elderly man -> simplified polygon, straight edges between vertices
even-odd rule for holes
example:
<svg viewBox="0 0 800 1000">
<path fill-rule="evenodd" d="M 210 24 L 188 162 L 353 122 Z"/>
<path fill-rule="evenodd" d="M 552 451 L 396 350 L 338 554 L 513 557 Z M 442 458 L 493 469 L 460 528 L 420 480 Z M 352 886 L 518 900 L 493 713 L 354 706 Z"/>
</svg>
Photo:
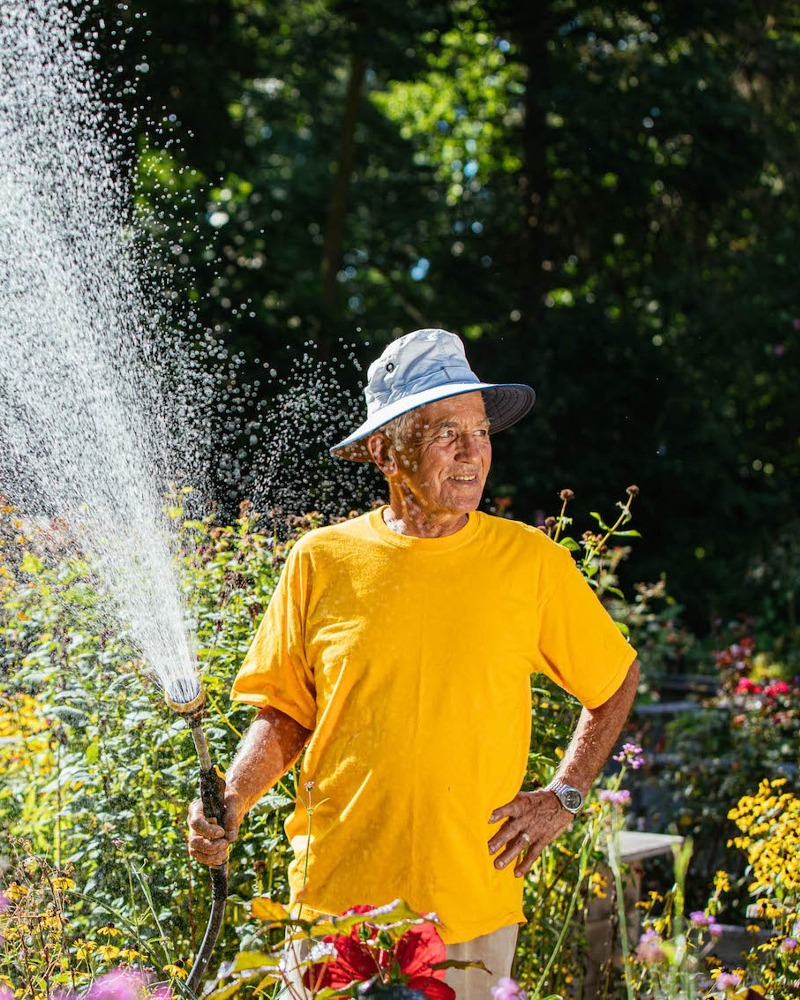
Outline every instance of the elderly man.
<svg viewBox="0 0 800 1000">
<path fill-rule="evenodd" d="M 579 573 L 569 553 L 534 527 L 477 512 L 491 462 L 491 435 L 525 416 L 535 398 L 527 385 L 483 383 L 470 369 L 459 337 L 442 330 L 419 330 L 394 341 L 368 370 L 368 420 L 331 450 L 343 459 L 374 462 L 388 482 L 389 503 L 365 515 L 308 533 L 292 549 L 272 601 L 233 686 L 233 697 L 259 709 L 228 773 L 225 830 L 205 820 L 198 802 L 190 810 L 190 850 L 200 862 L 221 863 L 247 812 L 304 751 L 299 780 L 300 793 L 313 782 L 314 810 L 311 832 L 303 805 L 299 802 L 286 827 L 295 856 L 289 872 L 293 898 L 308 913 L 335 914 L 359 903 L 379 905 L 401 896 L 418 912 L 437 912 L 450 958 L 484 961 L 492 976 L 478 969 L 447 973 L 461 1000 L 489 996 L 490 985 L 509 972 L 522 913 L 522 879 L 544 848 L 570 825 L 620 733 L 638 685 L 635 655 Z M 543 672 L 579 699 L 584 708 L 558 771 L 546 788 L 522 788 L 531 738 L 531 673 Z"/>
</svg>

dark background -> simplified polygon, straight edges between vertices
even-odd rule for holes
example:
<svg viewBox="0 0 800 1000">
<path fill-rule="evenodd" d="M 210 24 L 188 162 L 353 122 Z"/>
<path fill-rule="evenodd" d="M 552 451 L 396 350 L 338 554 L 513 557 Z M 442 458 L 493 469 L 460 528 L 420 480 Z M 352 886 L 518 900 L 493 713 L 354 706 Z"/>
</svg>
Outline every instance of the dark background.
<svg viewBox="0 0 800 1000">
<path fill-rule="evenodd" d="M 122 4 L 103 1 L 90 16 L 103 21 L 99 45 L 109 82 L 131 121 L 128 161 L 140 216 L 157 248 L 157 262 L 175 301 L 192 310 L 183 336 L 202 341 L 204 332 L 239 357 L 241 379 L 260 379 L 250 403 L 273 404 L 278 382 L 259 378 L 266 368 L 285 374 L 307 349 L 321 368 L 325 400 L 350 388 L 332 434 L 347 431 L 360 420 L 359 372 L 391 338 L 415 328 L 438 325 L 461 333 L 481 378 L 530 381 L 539 397 L 531 417 L 497 439 L 490 495 L 510 497 L 514 515 L 529 520 L 558 511 L 560 488 L 574 489 L 577 530 L 589 527 L 588 510 L 612 514 L 628 483 L 640 485 L 634 521 L 643 536 L 624 572 L 627 583 L 667 576 L 668 587 L 700 630 L 720 615 L 767 614 L 777 631 L 793 628 L 797 574 L 800 312 L 797 252 L 799 15 L 796 3 L 722 2 L 467 2 L 152 0 Z M 291 431 L 268 473 L 287 479 L 306 469 L 295 502 L 315 506 L 316 492 L 342 495 L 345 508 L 366 502 L 380 490 L 378 480 L 327 469 L 325 416 L 311 436 L 289 406 Z M 267 424 L 275 434 L 275 413 L 266 423 L 257 415 L 239 456 L 240 474 L 217 485 L 223 503 L 262 491 Z"/>
</svg>

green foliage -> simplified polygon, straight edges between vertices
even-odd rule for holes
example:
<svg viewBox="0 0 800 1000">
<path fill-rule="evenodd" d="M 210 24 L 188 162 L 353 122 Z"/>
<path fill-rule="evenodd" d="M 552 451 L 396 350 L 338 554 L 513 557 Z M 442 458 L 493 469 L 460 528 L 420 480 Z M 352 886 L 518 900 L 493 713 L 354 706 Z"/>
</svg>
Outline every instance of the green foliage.
<svg viewBox="0 0 800 1000">
<path fill-rule="evenodd" d="M 768 653 L 759 651 L 749 623 L 736 623 L 726 637 L 717 636 L 719 647 L 710 658 L 715 669 L 716 692 L 702 700 L 697 710 L 680 713 L 667 724 L 664 749 L 670 762 L 658 782 L 667 795 L 651 811 L 650 820 L 656 827 L 669 826 L 693 837 L 696 847 L 693 863 L 696 879 L 690 889 L 694 905 L 699 905 L 703 889 L 713 878 L 715 871 L 722 867 L 742 878 L 742 863 L 726 847 L 734 829 L 722 818 L 767 775 L 797 776 L 800 758 L 800 686 L 785 665 Z M 740 883 L 727 901 L 734 918 L 742 920 L 747 898 Z"/>
<path fill-rule="evenodd" d="M 71 933 L 115 919 L 136 927 L 139 950 L 160 949 L 167 964 L 190 957 L 199 943 L 209 900 L 205 871 L 190 866 L 185 847 L 185 818 L 196 770 L 190 738 L 181 721 L 167 710 L 154 679 L 134 656 L 113 620 L 107 600 L 65 525 L 53 524 L 43 528 L 25 524 L 8 505 L 2 511 L 0 563 L 0 762 L 4 777 L 0 797 L 4 836 L 24 839 L 30 852 L 58 868 L 71 865 L 82 892 L 72 905 Z M 215 760 L 229 760 L 249 712 L 227 707 L 227 690 L 252 634 L 254 622 L 271 593 L 288 545 L 312 520 L 296 519 L 293 535 L 285 544 L 258 530 L 258 515 L 245 506 L 233 525 L 218 525 L 212 515 L 202 520 L 183 519 L 178 506 L 180 562 L 186 602 L 197 623 L 198 655 L 210 709 L 204 727 Z M 263 891 L 283 891 L 287 849 L 281 827 L 291 795 L 292 776 L 251 814 L 248 837 L 242 839 L 232 871 L 228 949 L 250 926 L 236 916 L 237 901 Z"/>
<path fill-rule="evenodd" d="M 13 871 L 70 870 L 70 922 L 62 930 L 67 951 L 57 974 L 77 974 L 70 955 L 95 956 L 79 975 L 98 975 L 97 936 L 110 921 L 124 932 L 124 941 L 106 942 L 109 963 L 124 951 L 174 977 L 197 948 L 208 904 L 205 874 L 188 863 L 183 830 L 196 766 L 185 725 L 165 708 L 159 687 L 127 643 L 74 532 L 59 522 L 36 527 L 5 505 L 0 520 L 0 763 L 4 778 L 0 796 L 10 880 Z M 196 624 L 197 653 L 209 709 L 204 727 L 215 761 L 230 760 L 249 710 L 226 705 L 227 691 L 273 589 L 287 551 L 301 533 L 320 523 L 318 515 L 291 518 L 286 542 L 246 503 L 233 524 L 220 524 L 214 515 L 195 519 L 184 512 L 188 489 L 170 496 L 166 510 L 175 523 L 184 600 Z M 253 897 L 285 898 L 288 850 L 281 826 L 294 797 L 291 775 L 258 804 L 236 846 L 231 871 L 230 919 L 217 958 L 239 948 L 248 952 L 276 943 L 276 932 L 244 908 Z M 527 887 L 527 904 L 538 916 L 521 940 L 520 967 L 528 979 L 565 976 L 567 966 L 549 960 L 563 945 L 567 917 L 581 905 L 592 853 L 583 820 L 568 837 L 548 851 Z M 534 690 L 533 723 L 536 739 L 529 765 L 529 781 L 544 784 L 556 768 L 580 706 L 551 684 Z M 615 524 L 607 527 L 598 515 L 600 534 L 587 533 L 579 544 L 571 540 L 564 508 L 558 520 L 558 540 L 579 552 L 583 571 L 600 592 L 616 590 L 608 565 L 616 533 L 628 534 L 632 491 Z M 13 961 L 8 976 L 19 984 Z"/>
<path fill-rule="evenodd" d="M 706 625 L 711 612 L 742 610 L 745 570 L 753 556 L 769 558 L 774 526 L 790 519 L 797 480 L 797 256 L 793 251 L 800 206 L 795 159 L 798 32 L 792 5 L 649 3 L 635 7 L 560 0 L 528 5 L 502 0 L 477 3 L 277 2 L 140 0 L 124 12 L 103 0 L 96 16 L 125 23 L 126 51 L 108 48 L 108 63 L 126 62 L 126 78 L 140 76 L 136 122 L 138 208 L 160 242 L 171 295 L 193 305 L 187 336 L 200 341 L 205 328 L 245 355 L 270 394 L 258 357 L 280 367 L 311 337 L 329 360 L 342 337 L 356 341 L 359 364 L 374 357 L 374 345 L 412 327 L 441 324 L 464 332 L 483 376 L 507 378 L 510 364 L 533 382 L 539 394 L 532 433 L 511 429 L 498 453 L 494 481 L 513 484 L 516 508 L 527 521 L 546 504 L 542 480 L 571 482 L 579 495 L 611 498 L 621 469 L 636 473 L 650 497 L 638 520 L 649 541 L 639 576 L 654 581 L 664 570 L 695 625 Z M 343 379 L 355 383 L 358 373 L 347 364 Z M 322 274 L 334 275 L 333 295 Z"/>
</svg>

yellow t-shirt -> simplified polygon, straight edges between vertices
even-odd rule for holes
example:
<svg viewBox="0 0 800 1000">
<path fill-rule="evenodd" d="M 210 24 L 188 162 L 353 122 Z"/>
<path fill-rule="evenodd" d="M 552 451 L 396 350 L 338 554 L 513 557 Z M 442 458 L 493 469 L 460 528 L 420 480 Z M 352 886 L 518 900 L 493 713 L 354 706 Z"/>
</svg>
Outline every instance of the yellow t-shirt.
<svg viewBox="0 0 800 1000">
<path fill-rule="evenodd" d="M 292 549 L 267 612 L 233 686 L 233 699 L 260 707 L 275 706 L 312 732 L 298 778 L 301 799 L 312 781 L 314 811 L 309 842 L 307 813 L 301 800 L 285 825 L 296 858 L 289 869 L 293 900 L 316 912 L 335 914 L 359 903 L 380 905 L 400 896 L 419 912 L 437 912 L 446 942 L 465 941 L 522 920 L 522 880 L 494 867 L 486 845 L 496 827 L 488 822 L 492 810 L 513 799 L 523 781 L 531 735 L 531 672 L 544 672 L 591 709 L 605 702 L 621 684 L 635 655 L 580 574 L 568 552 L 533 527 L 480 513 L 471 514 L 464 529 L 443 538 L 416 538 L 392 533 L 378 511 L 308 533 Z"/>
</svg>

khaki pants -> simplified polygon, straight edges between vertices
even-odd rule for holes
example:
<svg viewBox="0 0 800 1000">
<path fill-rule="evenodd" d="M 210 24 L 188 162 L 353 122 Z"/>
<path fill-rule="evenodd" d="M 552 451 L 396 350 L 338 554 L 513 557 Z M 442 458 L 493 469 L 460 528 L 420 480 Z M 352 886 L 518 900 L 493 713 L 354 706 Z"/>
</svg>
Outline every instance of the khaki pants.
<svg viewBox="0 0 800 1000">
<path fill-rule="evenodd" d="M 446 954 L 447 959 L 462 961 L 482 961 L 490 973 L 477 969 L 447 969 L 445 979 L 446 983 L 454 989 L 458 1000 L 491 1000 L 490 988 L 501 978 L 510 976 L 511 968 L 515 954 L 518 931 L 518 925 L 514 924 L 499 929 L 489 934 L 462 943 L 447 945 Z"/>
<path fill-rule="evenodd" d="M 518 930 L 518 925 L 514 924 L 469 941 L 446 946 L 446 959 L 460 961 L 482 961 L 489 972 L 478 969 L 446 969 L 445 982 L 455 990 L 457 1000 L 492 1000 L 490 991 L 500 978 L 509 976 L 515 953 Z M 286 985 L 280 993 L 281 1000 L 310 1000 L 309 994 L 302 982 L 302 972 L 296 968 L 307 957 L 311 944 L 306 938 L 301 940 L 287 946 L 285 956 L 286 964 L 285 975 Z"/>
</svg>

